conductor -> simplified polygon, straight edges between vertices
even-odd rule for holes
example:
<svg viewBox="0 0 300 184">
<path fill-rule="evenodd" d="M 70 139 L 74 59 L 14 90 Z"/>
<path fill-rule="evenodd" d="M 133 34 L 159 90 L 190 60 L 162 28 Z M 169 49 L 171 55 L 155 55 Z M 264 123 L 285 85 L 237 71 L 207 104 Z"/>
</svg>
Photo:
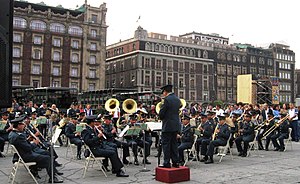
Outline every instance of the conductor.
<svg viewBox="0 0 300 184">
<path fill-rule="evenodd" d="M 159 113 L 159 117 L 162 121 L 162 133 L 161 137 L 163 154 L 164 154 L 164 160 L 163 165 L 159 166 L 162 167 L 167 168 L 171 168 L 170 159 L 172 160 L 172 166 L 175 167 L 179 167 L 179 157 L 177 141 L 177 135 L 180 131 L 181 128 L 179 116 L 179 111 L 181 103 L 179 99 L 172 91 L 172 85 L 167 85 L 161 88 L 163 96 L 165 97 L 163 102 Z"/>
</svg>

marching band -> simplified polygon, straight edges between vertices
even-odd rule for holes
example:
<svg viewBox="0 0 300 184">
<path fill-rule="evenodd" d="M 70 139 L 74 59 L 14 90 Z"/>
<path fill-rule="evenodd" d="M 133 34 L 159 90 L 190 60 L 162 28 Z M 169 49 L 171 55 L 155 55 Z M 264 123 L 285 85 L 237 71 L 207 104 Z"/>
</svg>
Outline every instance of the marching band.
<svg viewBox="0 0 300 184">
<path fill-rule="evenodd" d="M 258 149 L 269 151 L 269 146 L 272 141 L 275 151 L 285 151 L 284 140 L 291 134 L 293 141 L 299 141 L 298 125 L 295 125 L 298 120 L 298 110 L 291 103 L 288 109 L 280 109 L 279 105 L 272 107 L 267 104 L 261 105 L 255 105 L 238 103 L 223 109 L 218 105 L 214 108 L 210 106 L 203 110 L 196 104 L 192 104 L 190 111 L 186 110 L 186 102 L 176 97 L 167 86 L 161 89 L 166 93 L 162 101 L 156 104 L 155 109 L 151 106 L 148 111 L 139 103 L 132 99 L 125 100 L 120 109 L 120 102 L 113 98 L 106 101 L 105 110 L 101 110 L 99 114 L 92 110 L 90 105 L 81 112 L 76 108 L 77 104 L 72 104 L 66 113 L 60 112 L 54 103 L 49 109 L 44 102 L 39 109 L 32 109 L 31 104 L 23 114 L 19 112 L 18 117 L 13 117 L 16 113 L 5 111 L 1 113 L 0 134 L 0 157 L 4 157 L 3 152 L 6 140 L 15 146 L 24 160 L 37 162 L 37 166 L 30 168 L 35 177 L 39 178 L 38 171 L 45 167 L 50 178 L 49 182 L 59 183 L 64 182 L 56 176 L 64 174 L 57 171 L 56 167 L 61 165 L 55 161 L 59 157 L 53 148 L 54 162 L 53 168 L 50 163 L 51 137 L 56 129 L 62 129 L 58 139 L 64 134 L 70 143 L 77 145 L 77 159 L 81 160 L 83 155 L 82 148 L 89 147 L 93 155 L 106 158 L 103 162 L 104 169 L 109 172 L 109 159 L 111 164 L 112 172 L 118 177 L 128 177 L 123 168 L 126 165 L 132 164 L 129 158 L 133 157 L 133 165 L 139 165 L 138 152 L 144 154 L 143 164 L 151 164 L 148 159 L 151 155 L 152 138 L 155 137 L 155 146 L 159 150 L 163 150 L 164 160 L 162 167 L 177 167 L 184 164 L 185 159 L 184 150 L 191 149 L 195 142 L 195 159 L 206 164 L 214 163 L 213 157 L 218 146 L 225 146 L 229 140 L 230 148 L 235 145 L 239 156 L 246 157 L 249 150 L 249 143 L 257 139 Z M 151 131 L 151 124 L 146 122 L 156 122 L 162 132 L 161 138 L 157 131 Z M 174 127 L 167 127 L 170 122 L 176 122 L 181 121 Z M 121 147 L 122 153 L 120 157 L 118 151 Z M 179 158 L 175 157 L 177 150 Z M 52 180 L 51 175 L 55 175 Z M 265 139 L 265 145 L 262 144 Z"/>
</svg>

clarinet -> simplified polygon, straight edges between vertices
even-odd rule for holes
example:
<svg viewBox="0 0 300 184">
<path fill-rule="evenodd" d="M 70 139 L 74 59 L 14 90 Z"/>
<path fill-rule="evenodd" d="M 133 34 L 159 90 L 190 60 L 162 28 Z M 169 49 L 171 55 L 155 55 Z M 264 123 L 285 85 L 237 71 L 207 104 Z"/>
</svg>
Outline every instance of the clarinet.
<svg viewBox="0 0 300 184">
<path fill-rule="evenodd" d="M 103 134 L 103 138 L 106 139 L 107 139 L 103 132 L 96 126 L 95 127 L 98 132 Z"/>
<path fill-rule="evenodd" d="M 34 133 L 29 130 L 29 128 L 24 129 L 29 132 L 27 133 L 31 134 L 29 135 L 34 138 L 34 139 L 39 141 L 39 144 L 42 148 L 47 149 L 48 149 L 40 140 L 38 137 L 36 137 Z"/>
</svg>

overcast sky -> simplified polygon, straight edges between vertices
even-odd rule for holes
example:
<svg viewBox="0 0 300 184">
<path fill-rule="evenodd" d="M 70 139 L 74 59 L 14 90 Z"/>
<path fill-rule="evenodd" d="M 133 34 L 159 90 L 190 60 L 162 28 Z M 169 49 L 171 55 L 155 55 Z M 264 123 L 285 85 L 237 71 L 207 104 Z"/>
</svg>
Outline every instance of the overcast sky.
<svg viewBox="0 0 300 184">
<path fill-rule="evenodd" d="M 208 34 L 213 33 L 217 33 L 224 37 L 229 37 L 231 43 L 249 43 L 255 46 L 264 46 L 274 42 L 287 43 L 296 54 L 296 68 L 300 68 L 300 30 L 298 21 L 300 16 L 299 6 L 295 4 L 299 1 L 293 0 L 254 0 L 250 1 L 234 0 L 184 0 L 186 1 L 175 0 L 88 0 L 88 4 L 98 7 L 105 1 L 107 5 L 107 22 L 108 26 L 107 39 L 107 44 L 111 44 L 126 39 L 133 37 L 134 30 L 140 25 L 149 32 L 153 32 L 176 36 L 186 33 L 194 31 Z M 30 2 L 37 3 L 42 1 L 51 6 L 56 6 L 60 4 L 65 8 L 71 9 L 75 9 L 76 5 L 80 6 L 84 4 L 84 0 L 26 0 Z M 137 21 L 140 16 L 140 20 Z"/>
</svg>

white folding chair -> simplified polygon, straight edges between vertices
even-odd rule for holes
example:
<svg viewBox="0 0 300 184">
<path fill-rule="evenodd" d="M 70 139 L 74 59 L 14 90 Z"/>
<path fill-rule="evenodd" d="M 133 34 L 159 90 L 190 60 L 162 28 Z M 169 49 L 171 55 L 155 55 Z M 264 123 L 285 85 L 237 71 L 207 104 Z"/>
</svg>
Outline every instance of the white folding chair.
<svg viewBox="0 0 300 184">
<path fill-rule="evenodd" d="M 232 134 L 230 134 L 230 137 L 229 137 L 225 146 L 218 146 L 218 154 L 216 155 L 220 156 L 219 162 L 221 162 L 224 156 L 226 156 L 227 152 L 229 151 L 231 158 L 233 161 L 232 150 L 230 147 L 230 140 L 232 136 Z"/>
<path fill-rule="evenodd" d="M 36 164 L 36 162 L 24 162 L 19 153 L 13 144 L 12 146 L 11 144 L 11 147 L 13 151 L 13 153 L 17 154 L 18 158 L 18 162 L 17 160 L 13 165 L 12 171 L 11 172 L 9 176 L 9 182 L 11 179 L 11 183 L 13 184 L 15 180 L 16 175 L 20 164 L 22 164 L 28 172 L 36 184 L 38 184 L 37 180 L 35 178 L 31 172 L 29 168 L 29 166 L 37 165 Z"/>
<path fill-rule="evenodd" d="M 293 150 L 292 139 L 291 132 L 292 134 L 292 128 L 289 128 L 289 130 L 288 139 L 283 140 L 285 141 L 285 145 L 290 144 L 291 148 L 291 150 Z"/>
<path fill-rule="evenodd" d="M 76 159 L 77 147 L 77 145 L 71 143 L 69 138 L 67 138 L 67 144 L 66 155 L 66 159 L 68 157 L 68 153 L 71 152 L 71 159 Z M 75 148 L 75 152 L 74 150 Z"/>
<path fill-rule="evenodd" d="M 7 145 L 5 154 L 6 156 L 9 152 L 12 153 L 13 152 L 11 147 L 9 141 L 5 141 L 6 147 Z"/>
<path fill-rule="evenodd" d="M 90 153 L 88 157 L 85 158 L 85 161 L 83 174 L 83 178 L 85 178 L 85 176 L 91 161 L 93 162 L 92 165 L 93 168 L 93 163 L 96 162 L 105 176 L 106 178 L 107 176 L 103 168 L 103 164 L 102 163 L 105 158 L 106 157 L 95 157 L 92 152 L 90 148 L 86 145 L 83 146 L 90 152 L 88 153 Z"/>
<path fill-rule="evenodd" d="M 192 153 L 193 157 L 191 160 L 195 160 L 196 158 L 197 162 L 199 161 L 197 155 L 196 147 L 195 146 L 198 136 L 196 135 L 194 135 L 194 141 L 191 148 L 189 149 L 184 150 L 184 152 L 188 154 L 186 159 L 185 160 L 184 166 L 186 165 L 189 160 L 189 157 Z"/>
<path fill-rule="evenodd" d="M 258 154 L 258 144 L 257 140 L 258 130 L 254 130 L 254 135 L 255 133 L 254 140 L 251 142 L 249 142 L 249 151 L 247 153 L 247 158 L 249 156 L 251 151 L 257 151 Z"/>
</svg>

